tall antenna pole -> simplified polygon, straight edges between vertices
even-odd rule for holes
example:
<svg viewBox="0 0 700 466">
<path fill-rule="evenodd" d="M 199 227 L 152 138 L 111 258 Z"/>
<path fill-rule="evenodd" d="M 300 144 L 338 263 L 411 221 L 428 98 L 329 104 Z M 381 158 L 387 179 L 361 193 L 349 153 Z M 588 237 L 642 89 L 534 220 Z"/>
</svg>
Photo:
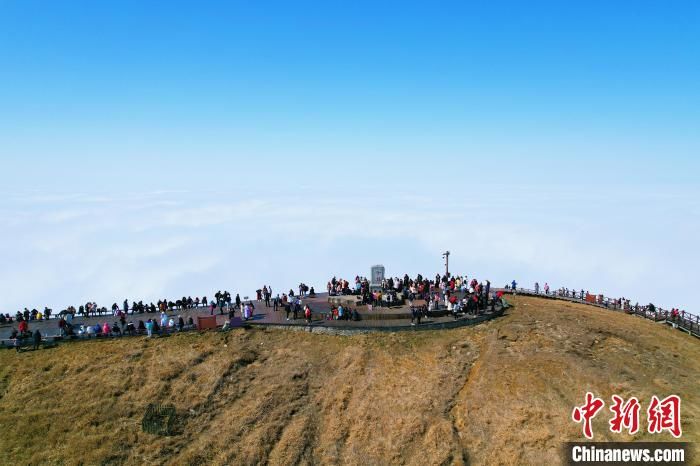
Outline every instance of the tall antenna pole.
<svg viewBox="0 0 700 466">
<path fill-rule="evenodd" d="M 445 259 L 446 276 L 449 278 L 450 274 L 449 273 L 449 259 L 450 251 L 447 251 L 442 254 L 442 257 L 446 258 Z"/>
</svg>

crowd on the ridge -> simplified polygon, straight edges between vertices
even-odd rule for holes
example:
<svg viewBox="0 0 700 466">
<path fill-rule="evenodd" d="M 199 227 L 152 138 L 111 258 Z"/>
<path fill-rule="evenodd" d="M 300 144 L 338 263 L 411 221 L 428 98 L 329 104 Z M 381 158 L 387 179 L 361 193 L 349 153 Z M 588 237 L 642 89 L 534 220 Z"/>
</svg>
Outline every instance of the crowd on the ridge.
<svg viewBox="0 0 700 466">
<path fill-rule="evenodd" d="M 78 306 L 69 306 L 57 313 L 47 307 L 42 311 L 25 309 L 13 317 L 8 314 L 0 314 L 0 324 L 18 324 L 11 334 L 11 339 L 26 340 L 34 334 L 28 328 L 30 322 L 49 320 L 56 321 L 60 336 L 117 336 L 142 334 L 151 335 L 166 331 L 181 331 L 196 327 L 192 317 L 177 315 L 182 311 L 193 309 L 206 309 L 211 314 L 227 315 L 232 320 L 237 310 L 243 320 L 252 319 L 255 307 L 252 301 L 219 289 L 209 300 L 206 296 L 186 296 L 173 300 L 165 298 L 152 302 L 125 299 L 121 304 L 113 303 L 109 308 L 90 301 Z M 480 309 L 485 309 L 489 299 L 490 282 L 479 283 L 473 278 L 470 282 L 463 276 L 451 277 L 436 275 L 433 281 L 418 275 L 414 280 L 406 274 L 403 278 L 395 277 L 386 278 L 378 287 L 371 287 L 368 278 L 357 276 L 353 289 L 347 280 L 334 278 L 328 282 L 329 296 L 359 294 L 361 304 L 367 305 L 369 312 L 374 307 L 390 307 L 403 304 L 408 301 L 413 312 L 425 316 L 429 312 L 442 309 L 457 315 L 462 312 L 475 313 Z M 256 291 L 256 300 L 275 311 L 282 310 L 287 320 L 305 319 L 310 324 L 314 314 L 309 304 L 302 301 L 306 297 L 312 298 L 316 296 L 315 289 L 302 282 L 298 287 L 298 293 L 291 289 L 286 293 L 274 295 L 271 286 L 265 285 Z M 360 320 L 358 309 L 334 305 L 329 312 L 319 314 L 322 319 L 335 320 Z M 90 324 L 77 322 L 75 317 L 106 317 L 103 322 Z M 464 297 L 458 297 L 458 292 L 463 292 Z"/>
<path fill-rule="evenodd" d="M 194 318 L 175 314 L 190 309 L 205 309 L 211 314 L 229 315 L 225 328 L 234 325 L 236 310 L 244 321 L 254 318 L 255 304 L 246 297 L 219 290 L 210 301 L 206 296 L 184 297 L 175 300 L 161 299 L 155 303 L 124 299 L 121 306 L 114 302 L 109 310 L 90 301 L 77 307 L 70 306 L 55 315 L 48 306 L 42 311 L 25 309 L 13 316 L 0 313 L 0 325 L 18 323 L 10 336 L 19 348 L 23 341 L 34 341 L 35 345 L 42 341 L 42 332 L 29 330 L 29 322 L 53 319 L 58 321 L 58 328 L 61 336 L 83 335 L 90 336 L 154 335 L 163 332 L 182 331 L 195 328 Z M 481 281 L 465 276 L 437 275 L 431 280 L 419 275 L 412 279 L 406 274 L 402 277 L 386 277 L 379 283 L 371 283 L 366 277 L 356 276 L 352 282 L 342 278 L 333 277 L 326 286 L 329 296 L 355 296 L 357 305 L 365 305 L 368 313 L 377 308 L 409 305 L 413 324 L 437 311 L 442 315 L 475 315 L 490 308 L 493 310 L 504 293 L 492 291 L 489 280 Z M 276 312 L 282 310 L 287 321 L 301 319 L 311 324 L 314 314 L 310 306 L 304 299 L 316 297 L 315 290 L 302 282 L 298 287 L 298 294 L 291 288 L 288 293 L 273 295 L 271 286 L 265 285 L 256 291 L 256 301 Z M 612 299 L 586 291 L 566 288 L 551 290 L 547 282 L 542 288 L 535 282 L 533 291 L 537 294 L 574 299 L 636 313 L 644 313 L 653 316 L 657 309 L 653 304 L 642 306 L 637 303 L 633 305 L 626 298 Z M 319 315 L 322 320 L 361 320 L 361 315 L 349 305 L 333 304 L 330 311 Z M 75 316 L 88 317 L 113 316 L 114 323 L 81 324 L 74 322 Z M 685 315 L 685 311 L 674 308 L 670 312 L 671 319 L 676 320 Z M 515 293 L 519 292 L 518 283 L 514 280 L 503 289 Z M 151 314 L 139 320 L 133 316 Z"/>
<path fill-rule="evenodd" d="M 385 278 L 379 283 L 372 284 L 366 277 L 356 276 L 352 287 L 347 279 L 333 277 L 328 283 L 326 287 L 330 296 L 347 295 L 355 295 L 360 297 L 361 304 L 367 305 L 370 312 L 374 307 L 390 307 L 403 304 L 408 301 L 412 307 L 425 306 L 425 312 L 437 311 L 441 306 L 456 315 L 462 312 L 474 313 L 487 307 L 490 302 L 501 297 L 491 292 L 491 285 L 489 281 L 481 282 L 474 278 L 470 280 L 465 276 L 451 276 L 437 274 L 433 280 L 428 279 L 419 274 L 414 280 L 406 274 L 402 278 L 394 277 Z M 416 306 L 412 304 L 418 301 L 425 302 Z"/>
</svg>

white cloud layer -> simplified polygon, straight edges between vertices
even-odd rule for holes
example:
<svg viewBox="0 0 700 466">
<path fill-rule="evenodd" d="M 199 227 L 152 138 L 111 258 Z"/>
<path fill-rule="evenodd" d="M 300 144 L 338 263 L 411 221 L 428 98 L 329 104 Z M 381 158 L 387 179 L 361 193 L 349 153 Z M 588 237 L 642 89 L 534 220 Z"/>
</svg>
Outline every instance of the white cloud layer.
<svg viewBox="0 0 700 466">
<path fill-rule="evenodd" d="M 56 310 L 93 299 L 106 307 L 125 298 L 149 301 L 186 295 L 212 295 L 218 288 L 249 295 L 264 284 L 270 284 L 276 292 L 289 289 L 302 281 L 323 290 L 330 275 L 368 275 L 371 264 L 384 263 L 389 274 L 433 274 L 442 269 L 441 251 L 451 250 L 451 271 L 490 280 L 499 286 L 513 279 L 530 288 L 535 280 L 555 286 L 575 287 L 698 312 L 698 301 L 693 289 L 698 250 L 693 234 L 698 226 L 697 192 L 610 192 L 511 186 L 484 186 L 466 190 L 436 186 L 429 196 L 407 189 L 377 195 L 304 188 L 287 192 L 238 189 L 222 190 L 171 190 L 113 195 L 95 192 L 62 194 L 34 193 L 6 197 L 0 209 L 6 224 L 0 235 L 0 251 L 5 262 L 0 270 L 0 311 L 12 313 L 21 308 L 50 306 Z"/>
</svg>

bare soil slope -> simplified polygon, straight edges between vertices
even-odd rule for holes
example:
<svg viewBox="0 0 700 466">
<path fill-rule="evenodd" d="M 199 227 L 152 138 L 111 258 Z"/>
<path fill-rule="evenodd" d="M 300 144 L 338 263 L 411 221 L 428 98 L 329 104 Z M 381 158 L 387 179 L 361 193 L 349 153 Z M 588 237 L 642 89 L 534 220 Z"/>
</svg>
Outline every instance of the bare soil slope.
<svg viewBox="0 0 700 466">
<path fill-rule="evenodd" d="M 138 338 L 69 344 L 53 349 L 18 354 L 11 351 L 0 352 L 0 464 L 417 464 L 559 464 L 561 441 L 582 440 L 581 427 L 570 420 L 572 407 L 583 403 L 585 392 L 590 390 L 610 403 L 611 394 L 639 397 L 644 412 L 651 396 L 681 395 L 684 441 L 700 441 L 700 341 L 667 327 L 620 313 L 558 301 L 517 297 L 507 316 L 486 324 L 461 330 L 335 337 L 276 330 L 238 330 L 227 333 L 189 333 L 161 339 Z M 141 419 L 149 402 L 174 403 L 182 422 L 178 434 L 162 438 L 141 432 Z M 607 432 L 608 408 L 594 422 L 596 440 L 629 439 Z M 635 439 L 673 440 L 670 435 L 638 434 Z"/>
</svg>

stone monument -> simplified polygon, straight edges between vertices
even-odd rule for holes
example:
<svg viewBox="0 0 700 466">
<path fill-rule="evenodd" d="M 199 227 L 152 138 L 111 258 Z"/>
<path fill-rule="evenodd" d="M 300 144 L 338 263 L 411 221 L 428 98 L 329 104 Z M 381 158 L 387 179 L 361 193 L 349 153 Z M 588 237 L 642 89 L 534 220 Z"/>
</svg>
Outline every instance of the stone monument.
<svg viewBox="0 0 700 466">
<path fill-rule="evenodd" d="M 370 289 L 374 290 L 375 289 L 380 289 L 383 281 L 385 277 L 385 269 L 383 265 L 375 265 L 371 267 L 371 276 Z"/>
</svg>

